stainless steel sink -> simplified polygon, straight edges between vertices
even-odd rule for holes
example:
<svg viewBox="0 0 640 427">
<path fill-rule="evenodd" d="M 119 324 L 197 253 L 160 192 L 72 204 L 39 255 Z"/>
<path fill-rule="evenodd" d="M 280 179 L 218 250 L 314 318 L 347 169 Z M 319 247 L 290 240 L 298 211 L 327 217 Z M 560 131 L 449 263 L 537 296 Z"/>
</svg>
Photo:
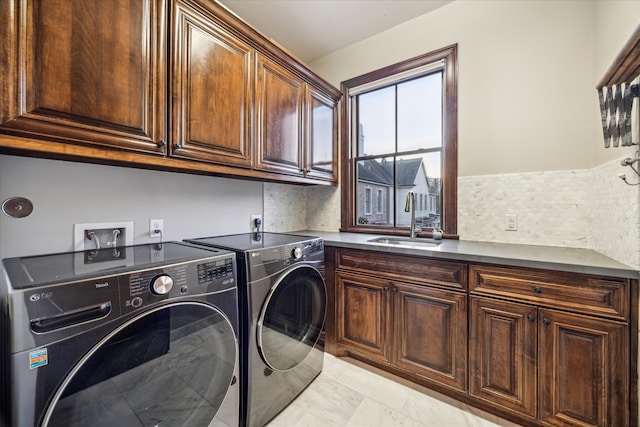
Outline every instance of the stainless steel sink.
<svg viewBox="0 0 640 427">
<path fill-rule="evenodd" d="M 381 237 L 379 238 L 375 238 L 367 241 L 374 243 L 404 247 L 410 248 L 425 249 L 435 248 L 442 243 L 442 241 L 429 239 L 416 239 L 397 237 Z"/>
</svg>

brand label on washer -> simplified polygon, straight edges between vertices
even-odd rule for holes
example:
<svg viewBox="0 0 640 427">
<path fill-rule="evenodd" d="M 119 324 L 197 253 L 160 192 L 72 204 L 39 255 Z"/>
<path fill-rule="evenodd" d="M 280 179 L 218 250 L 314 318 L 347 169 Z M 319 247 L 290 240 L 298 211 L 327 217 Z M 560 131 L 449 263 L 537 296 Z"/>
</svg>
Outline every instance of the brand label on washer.
<svg viewBox="0 0 640 427">
<path fill-rule="evenodd" d="M 45 348 L 43 349 L 36 350 L 29 353 L 29 361 L 30 369 L 34 369 L 48 364 L 48 356 L 47 349 Z"/>
</svg>

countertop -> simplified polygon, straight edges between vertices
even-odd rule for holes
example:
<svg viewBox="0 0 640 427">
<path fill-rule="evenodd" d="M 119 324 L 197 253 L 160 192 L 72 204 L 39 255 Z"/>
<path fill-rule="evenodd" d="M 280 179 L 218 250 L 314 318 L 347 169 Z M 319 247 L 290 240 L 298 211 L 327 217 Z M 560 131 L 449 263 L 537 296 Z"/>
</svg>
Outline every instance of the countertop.
<svg viewBox="0 0 640 427">
<path fill-rule="evenodd" d="M 592 250 L 560 247 L 471 241 L 444 239 L 440 245 L 430 248 L 411 248 L 377 243 L 368 241 L 384 236 L 369 234 L 316 231 L 312 230 L 303 230 L 295 233 L 324 238 L 325 246 L 334 247 L 370 250 L 391 253 L 451 260 L 455 260 L 545 269 L 605 276 L 636 279 L 640 278 L 640 273 L 628 266 Z"/>
</svg>

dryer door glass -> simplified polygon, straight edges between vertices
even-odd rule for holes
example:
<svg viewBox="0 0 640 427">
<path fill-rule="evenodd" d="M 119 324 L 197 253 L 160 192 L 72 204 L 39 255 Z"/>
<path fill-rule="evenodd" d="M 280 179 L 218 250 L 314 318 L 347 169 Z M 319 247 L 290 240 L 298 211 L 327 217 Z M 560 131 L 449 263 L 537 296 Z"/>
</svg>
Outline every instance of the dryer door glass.
<svg viewBox="0 0 640 427">
<path fill-rule="evenodd" d="M 323 278 L 315 268 L 304 265 L 286 272 L 273 286 L 266 299 L 259 318 L 257 335 L 259 348 L 262 358 L 269 367 L 278 371 L 285 371 L 293 368 L 303 361 L 312 349 L 318 340 L 323 327 L 326 308 L 326 288 Z"/>
<path fill-rule="evenodd" d="M 55 395 L 47 411 L 43 427 L 93 426 L 152 426 L 159 425 L 208 426 L 220 407 L 231 384 L 235 383 L 237 345 L 232 325 L 220 311 L 208 304 L 192 303 L 176 303 L 146 312 L 132 319 L 115 330 L 84 356 L 71 372 Z"/>
</svg>

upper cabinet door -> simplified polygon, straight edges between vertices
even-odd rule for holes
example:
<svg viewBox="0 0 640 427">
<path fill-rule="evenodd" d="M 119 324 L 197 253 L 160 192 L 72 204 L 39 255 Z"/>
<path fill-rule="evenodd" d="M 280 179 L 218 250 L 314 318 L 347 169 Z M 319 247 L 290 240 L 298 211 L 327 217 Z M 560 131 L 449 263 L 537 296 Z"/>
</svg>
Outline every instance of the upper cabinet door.
<svg viewBox="0 0 640 427">
<path fill-rule="evenodd" d="M 303 106 L 305 89 L 303 81 L 279 65 L 265 57 L 259 55 L 257 70 L 257 154 L 256 168 L 269 171 L 291 173 L 299 175 L 304 175 L 302 146 Z"/>
<path fill-rule="evenodd" d="M 250 46 L 227 33 L 214 22 L 213 17 L 180 1 L 176 1 L 173 8 L 172 27 L 172 102 L 171 109 L 172 141 L 171 152 L 172 156 L 250 168 L 252 166 L 251 133 L 252 83 L 253 76 L 252 65 L 253 50 Z"/>
<path fill-rule="evenodd" d="M 305 173 L 307 177 L 326 180 L 333 182 L 337 182 L 337 116 L 335 112 L 336 104 L 333 100 L 322 95 L 311 88 L 308 91 L 308 110 L 307 143 L 305 148 L 306 160 Z"/>
<path fill-rule="evenodd" d="M 0 126 L 5 132 L 91 146 L 106 146 L 115 148 L 164 154 L 165 137 L 166 37 L 165 21 L 166 7 L 164 0 L 87 0 L 79 1 L 57 0 L 5 0 L 0 13 L 10 15 L 11 25 L 0 31 L 9 54 L 8 61 L 0 66 L 4 79 L 0 117 Z"/>
</svg>

